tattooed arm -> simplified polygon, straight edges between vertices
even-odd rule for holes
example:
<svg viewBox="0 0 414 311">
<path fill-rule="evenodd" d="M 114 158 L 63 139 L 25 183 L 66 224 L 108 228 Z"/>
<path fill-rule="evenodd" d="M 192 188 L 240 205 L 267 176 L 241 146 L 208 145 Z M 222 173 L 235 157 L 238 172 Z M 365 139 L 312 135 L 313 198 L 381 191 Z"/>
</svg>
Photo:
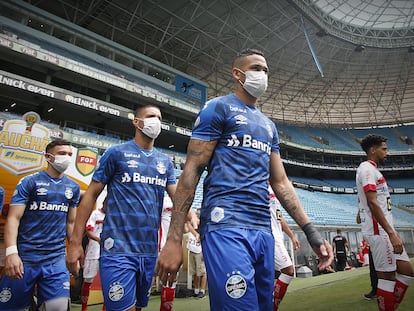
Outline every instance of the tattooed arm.
<svg viewBox="0 0 414 311">
<path fill-rule="evenodd" d="M 156 270 L 162 282 L 166 284 L 167 278 L 170 283 L 176 280 L 176 275 L 183 261 L 182 244 L 184 225 L 189 210 L 194 199 L 196 187 L 205 168 L 209 162 L 218 141 L 205 141 L 197 139 L 191 139 L 188 145 L 186 163 L 184 169 L 180 177 L 175 194 L 173 198 L 173 208 L 171 221 L 166 243 L 162 251 L 159 256 L 157 263 Z"/>
<path fill-rule="evenodd" d="M 296 192 L 292 184 L 289 180 L 287 176 L 281 159 L 279 154 L 272 153 L 270 163 L 270 177 L 269 182 L 281 204 L 289 214 L 297 223 L 301 227 L 310 222 L 310 220 L 304 211 L 300 201 Z"/>
<path fill-rule="evenodd" d="M 307 236 L 308 241 L 315 252 L 320 258 L 318 266 L 320 270 L 325 270 L 331 263 L 333 259 L 333 255 L 332 248 L 328 241 L 324 240 L 312 224 L 304 209 L 292 184 L 287 177 L 282 161 L 279 154 L 273 153 L 272 152 L 270 162 L 270 175 L 269 182 L 279 201 L 285 209 L 301 228 Z"/>
</svg>

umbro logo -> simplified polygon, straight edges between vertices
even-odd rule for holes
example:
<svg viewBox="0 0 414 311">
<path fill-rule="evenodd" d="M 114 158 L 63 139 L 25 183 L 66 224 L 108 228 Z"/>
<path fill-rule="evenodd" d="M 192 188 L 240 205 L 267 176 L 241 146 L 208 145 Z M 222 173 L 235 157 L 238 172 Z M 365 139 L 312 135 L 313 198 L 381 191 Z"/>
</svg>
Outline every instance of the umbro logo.
<svg viewBox="0 0 414 311">
<path fill-rule="evenodd" d="M 247 124 L 247 118 L 243 115 L 239 115 L 241 114 L 237 115 L 234 117 L 236 120 L 236 124 Z"/>
</svg>

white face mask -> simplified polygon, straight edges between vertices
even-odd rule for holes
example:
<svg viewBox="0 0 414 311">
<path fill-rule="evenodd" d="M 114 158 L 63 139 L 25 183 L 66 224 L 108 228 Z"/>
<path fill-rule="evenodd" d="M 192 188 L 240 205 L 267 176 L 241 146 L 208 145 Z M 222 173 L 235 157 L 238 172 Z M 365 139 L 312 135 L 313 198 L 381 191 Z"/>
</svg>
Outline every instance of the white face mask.
<svg viewBox="0 0 414 311">
<path fill-rule="evenodd" d="M 71 156 L 67 155 L 55 155 L 49 154 L 54 157 L 54 161 L 53 163 L 48 161 L 51 166 L 57 171 L 60 173 L 62 173 L 68 168 L 71 163 Z"/>
<path fill-rule="evenodd" d="M 161 121 L 156 117 L 149 117 L 151 118 L 140 119 L 144 121 L 144 125 L 143 128 L 141 128 L 137 127 L 142 131 L 142 133 L 149 137 L 153 139 L 156 139 L 160 133 L 161 131 Z"/>
<path fill-rule="evenodd" d="M 245 73 L 246 78 L 244 83 L 242 83 L 244 89 L 251 95 L 256 98 L 258 98 L 262 95 L 264 94 L 267 89 L 268 83 L 268 78 L 267 74 L 263 71 L 247 71 L 245 72 L 241 71 L 244 75 Z"/>
</svg>

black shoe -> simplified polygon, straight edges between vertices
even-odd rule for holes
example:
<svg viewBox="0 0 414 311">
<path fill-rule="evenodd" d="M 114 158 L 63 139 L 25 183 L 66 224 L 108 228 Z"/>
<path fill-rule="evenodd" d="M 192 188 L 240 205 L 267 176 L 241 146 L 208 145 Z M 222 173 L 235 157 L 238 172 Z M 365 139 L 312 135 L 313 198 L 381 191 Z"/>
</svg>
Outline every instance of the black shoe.
<svg viewBox="0 0 414 311">
<path fill-rule="evenodd" d="M 377 298 L 376 293 L 372 291 L 370 293 L 366 294 L 364 294 L 364 298 L 368 300 L 375 299 Z"/>
<path fill-rule="evenodd" d="M 199 292 L 199 294 L 195 297 L 199 299 L 204 299 L 206 295 L 204 294 L 206 293 Z"/>
</svg>

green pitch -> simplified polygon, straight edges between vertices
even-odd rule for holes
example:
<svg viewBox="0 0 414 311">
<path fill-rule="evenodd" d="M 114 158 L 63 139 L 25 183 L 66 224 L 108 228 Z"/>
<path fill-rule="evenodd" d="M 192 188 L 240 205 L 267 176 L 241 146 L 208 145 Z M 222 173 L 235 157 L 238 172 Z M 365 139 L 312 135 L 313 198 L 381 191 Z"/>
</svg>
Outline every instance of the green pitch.
<svg viewBox="0 0 414 311">
<path fill-rule="evenodd" d="M 375 300 L 368 301 L 363 298 L 363 294 L 370 292 L 369 270 L 367 266 L 349 271 L 339 272 L 304 279 L 302 278 L 297 278 L 293 280 L 289 287 L 286 295 L 280 306 L 280 311 L 310 311 L 314 310 L 323 311 L 350 311 L 374 311 L 378 310 Z M 201 300 L 194 298 L 175 298 L 173 311 L 185 311 L 189 310 L 198 311 L 209 311 L 209 301 L 207 297 Z M 406 294 L 404 300 L 397 311 L 414 311 L 414 281 Z M 151 296 L 148 307 L 143 309 L 147 311 L 159 311 L 159 296 Z M 88 311 L 94 311 L 101 310 L 101 305 L 96 306 L 89 306 Z M 76 311 L 80 310 L 80 305 L 72 305 L 72 310 Z M 414 262 L 414 258 L 410 261 Z"/>
</svg>

